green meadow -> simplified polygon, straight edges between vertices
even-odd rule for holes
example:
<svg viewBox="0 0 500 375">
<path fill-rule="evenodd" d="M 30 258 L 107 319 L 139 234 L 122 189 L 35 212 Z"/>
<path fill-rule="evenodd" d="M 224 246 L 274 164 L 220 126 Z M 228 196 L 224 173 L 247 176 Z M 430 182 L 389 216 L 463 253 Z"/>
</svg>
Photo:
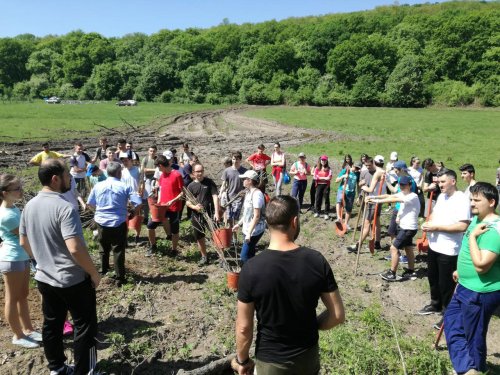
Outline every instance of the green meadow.
<svg viewBox="0 0 500 375">
<path fill-rule="evenodd" d="M 114 128 L 124 124 L 125 121 L 136 126 L 149 125 L 163 118 L 176 114 L 199 110 L 216 108 L 209 104 L 194 105 L 153 103 L 141 103 L 134 107 L 117 107 L 114 102 L 83 102 L 79 104 L 47 104 L 41 100 L 33 103 L 25 102 L 8 102 L 0 103 L 0 141 L 12 142 L 17 140 L 34 139 L 39 140 L 67 138 L 70 131 L 82 131 L 87 130 L 91 134 L 102 130 L 98 125 Z"/>
<path fill-rule="evenodd" d="M 277 121 L 292 126 L 315 129 L 329 130 L 339 134 L 339 140 L 332 143 L 309 144 L 287 151 L 296 152 L 302 151 L 315 158 L 324 153 L 336 159 L 342 158 L 344 154 L 351 154 L 356 161 L 362 152 L 371 155 L 381 154 L 388 160 L 390 152 L 397 151 L 400 159 L 409 163 L 410 157 L 417 154 L 422 160 L 428 157 L 444 162 L 445 166 L 457 170 L 461 164 L 470 163 L 475 166 L 478 180 L 495 182 L 495 173 L 500 157 L 500 111 L 493 109 L 463 108 L 435 108 L 413 109 L 325 107 L 320 108 L 310 107 L 275 107 L 245 111 L 246 116 Z"/>
</svg>

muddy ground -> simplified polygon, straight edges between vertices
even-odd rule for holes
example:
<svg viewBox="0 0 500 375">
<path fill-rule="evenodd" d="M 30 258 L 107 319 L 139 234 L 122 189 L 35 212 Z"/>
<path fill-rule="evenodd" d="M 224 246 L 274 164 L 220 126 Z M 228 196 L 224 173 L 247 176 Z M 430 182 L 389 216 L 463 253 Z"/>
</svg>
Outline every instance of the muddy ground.
<svg viewBox="0 0 500 375">
<path fill-rule="evenodd" d="M 202 268 L 197 267 L 199 256 L 189 231 L 189 222 L 185 221 L 181 227 L 181 254 L 175 258 L 167 256 L 165 252 L 148 259 L 144 255 L 147 245 L 144 227 L 142 243 L 136 246 L 132 243 L 128 249 L 126 263 L 130 283 L 121 289 L 115 287 L 111 279 L 105 277 L 98 290 L 99 344 L 100 367 L 109 374 L 174 374 L 181 370 L 194 369 L 232 354 L 234 346 L 234 319 L 236 295 L 225 288 L 225 272 L 218 266 L 214 251 L 210 266 Z M 262 142 L 271 150 L 273 142 L 279 141 L 285 153 L 289 147 L 327 141 L 334 142 L 341 137 L 332 132 L 286 127 L 274 122 L 247 118 L 241 115 L 242 108 L 183 114 L 145 126 L 129 125 L 116 129 L 102 129 L 111 141 L 123 136 L 134 142 L 135 148 L 142 157 L 150 144 L 157 144 L 160 150 L 171 147 L 181 148 L 182 142 L 188 142 L 204 164 L 209 176 L 218 180 L 223 167 L 221 160 L 233 150 L 241 150 L 246 157 Z M 297 241 L 322 252 L 331 264 L 347 307 L 347 320 L 350 307 L 359 309 L 375 303 L 381 304 L 384 317 L 391 318 L 409 334 L 432 342 L 432 325 L 437 320 L 436 316 L 421 317 L 415 312 L 429 301 L 425 262 L 417 264 L 419 279 L 400 283 L 385 283 L 377 274 L 389 266 L 382 258 L 389 252 L 383 251 L 372 257 L 366 248 L 362 251 L 357 277 L 353 275 L 355 256 L 346 252 L 344 247 L 351 243 L 352 234 L 340 239 L 334 234 L 333 222 L 313 217 L 310 211 L 302 215 L 302 233 Z M 36 374 L 48 372 L 42 350 L 23 350 L 10 345 L 11 333 L 2 315 L 0 326 L 0 374 Z M 0 170 L 7 167 L 26 168 L 26 161 L 41 148 L 39 141 L 25 140 L 17 144 L 0 144 Z M 500 320 L 495 317 L 491 323 L 488 338 L 488 361 L 497 368 L 500 364 Z M 90 151 L 98 145 L 96 137 L 90 138 L 84 134 L 75 134 L 72 139 L 53 142 L 52 149 L 70 152 L 75 139 L 81 140 Z M 31 315 L 36 328 L 40 328 L 42 323 L 40 298 L 34 286 L 30 294 Z M 71 362 L 71 339 L 66 339 L 68 357 Z M 169 241 L 160 241 L 161 249 L 167 250 Z M 3 284 L 0 284 L 0 305 L 3 305 Z M 289 163 L 295 160 L 296 155 L 289 154 L 287 158 Z M 334 159 L 334 169 L 338 171 L 340 161 Z M 261 240 L 260 248 L 265 248 L 267 236 Z M 383 238 L 382 245 L 388 249 L 388 238 Z M 309 163 L 320 155 L 308 155 Z M 165 238 L 164 233 L 157 230 L 160 238 Z M 384 213 L 383 220 L 388 222 L 389 216 Z M 336 198 L 332 192 L 331 202 Z M 290 185 L 284 191 L 289 193 Z"/>
</svg>

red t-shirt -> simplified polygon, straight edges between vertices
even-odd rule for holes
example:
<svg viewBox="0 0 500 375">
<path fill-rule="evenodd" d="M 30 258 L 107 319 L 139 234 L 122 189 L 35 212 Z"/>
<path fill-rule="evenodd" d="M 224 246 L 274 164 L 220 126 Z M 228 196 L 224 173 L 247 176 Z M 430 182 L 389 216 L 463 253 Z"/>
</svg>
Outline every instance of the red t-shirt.
<svg viewBox="0 0 500 375">
<path fill-rule="evenodd" d="M 264 154 L 254 153 L 247 159 L 252 162 L 253 169 L 257 171 L 266 169 L 266 161 L 270 161 L 271 159 L 268 155 Z"/>
<path fill-rule="evenodd" d="M 182 177 L 180 173 L 173 169 L 169 174 L 163 173 L 159 177 L 160 195 L 159 193 L 160 198 L 159 203 L 164 204 L 173 199 L 177 197 L 182 191 L 183 186 L 184 186 Z M 182 204 L 181 200 L 179 200 L 174 202 L 171 206 L 167 208 L 167 211 L 175 212 L 179 212 L 182 208 Z"/>
</svg>

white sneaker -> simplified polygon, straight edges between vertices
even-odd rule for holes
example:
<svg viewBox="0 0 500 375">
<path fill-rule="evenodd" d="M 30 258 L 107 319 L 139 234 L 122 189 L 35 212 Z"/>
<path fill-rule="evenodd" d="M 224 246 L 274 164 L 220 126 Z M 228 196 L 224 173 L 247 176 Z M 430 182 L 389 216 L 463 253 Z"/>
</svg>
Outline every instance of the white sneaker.
<svg viewBox="0 0 500 375">
<path fill-rule="evenodd" d="M 17 345 L 22 347 L 31 349 L 32 348 L 38 348 L 39 346 L 39 344 L 28 336 L 24 336 L 18 339 L 12 338 L 12 344 Z"/>
<path fill-rule="evenodd" d="M 314 216 L 316 218 L 320 217 L 319 216 L 319 213 L 314 213 L 313 217 Z"/>
<path fill-rule="evenodd" d="M 34 341 L 38 342 L 42 342 L 43 341 L 42 336 L 42 334 L 38 332 L 34 331 L 33 331 L 26 336 L 28 337 Z"/>
<path fill-rule="evenodd" d="M 325 220 L 329 220 L 330 219 L 329 215 L 325 214 L 324 217 Z"/>
</svg>

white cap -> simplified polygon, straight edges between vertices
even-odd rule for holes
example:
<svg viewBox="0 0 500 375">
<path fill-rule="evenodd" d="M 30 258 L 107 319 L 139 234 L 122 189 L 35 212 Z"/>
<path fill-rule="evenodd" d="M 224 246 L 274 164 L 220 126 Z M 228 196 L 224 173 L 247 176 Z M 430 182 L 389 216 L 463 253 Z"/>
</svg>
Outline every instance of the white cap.
<svg viewBox="0 0 500 375">
<path fill-rule="evenodd" d="M 393 161 L 397 161 L 398 159 L 398 153 L 394 151 L 395 152 L 391 152 L 390 156 L 390 160 Z"/>
<path fill-rule="evenodd" d="M 247 170 L 243 175 L 239 175 L 239 178 L 247 179 L 245 178 L 251 179 L 257 181 L 258 181 L 259 178 L 257 172 L 256 172 L 253 170 Z"/>
<path fill-rule="evenodd" d="M 172 159 L 173 158 L 173 154 L 172 151 L 168 150 L 167 149 L 164 153 L 163 151 L 163 157 L 164 155 L 167 159 L 168 160 Z"/>
<path fill-rule="evenodd" d="M 299 158 L 302 157 L 306 158 L 305 154 L 302 152 L 301 151 L 298 155 Z"/>
<path fill-rule="evenodd" d="M 376 162 L 379 163 L 383 163 L 384 161 L 384 157 L 381 155 L 377 155 L 372 159 Z"/>
</svg>

